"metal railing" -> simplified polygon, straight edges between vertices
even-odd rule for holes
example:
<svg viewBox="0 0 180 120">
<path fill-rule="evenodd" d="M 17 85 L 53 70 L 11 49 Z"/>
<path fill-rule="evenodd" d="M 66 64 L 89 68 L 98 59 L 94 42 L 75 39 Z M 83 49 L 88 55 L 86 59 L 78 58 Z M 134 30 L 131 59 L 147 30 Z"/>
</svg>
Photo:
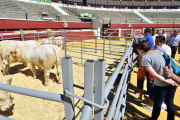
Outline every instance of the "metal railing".
<svg viewBox="0 0 180 120">
<path fill-rule="evenodd" d="M 104 59 L 92 60 L 86 60 L 84 64 L 84 72 L 85 70 L 84 77 L 84 98 L 74 94 L 73 85 L 72 59 L 72 57 L 68 57 L 68 42 L 67 38 L 68 34 L 67 35 L 65 31 L 63 35 L 64 39 L 65 56 L 62 60 L 62 69 L 63 81 L 63 85 L 64 95 L 60 94 L 47 92 L 36 90 L 9 85 L 1 84 L 0 82 L 0 89 L 16 93 L 30 96 L 49 100 L 53 101 L 62 102 L 65 106 L 65 120 L 75 120 L 74 105 L 74 97 L 84 101 L 84 108 L 80 119 L 85 120 L 85 119 L 89 120 L 93 118 L 92 113 L 93 107 L 94 105 L 94 120 L 104 120 L 104 110 L 109 106 L 109 102 L 107 98 L 114 83 L 120 71 L 123 70 L 123 73 L 118 87 L 110 108 L 108 112 L 108 116 L 109 120 L 112 119 L 113 114 L 116 106 L 114 120 L 121 119 L 124 115 L 126 103 L 125 102 L 126 100 L 128 84 L 130 80 L 131 69 L 132 65 L 133 57 L 132 50 L 133 52 L 132 44 L 133 46 L 134 39 L 132 39 L 130 45 L 126 44 L 122 45 L 122 44 L 117 45 L 109 44 L 105 44 L 105 36 L 102 40 L 103 42 L 101 43 L 102 47 L 103 56 L 97 56 Z M 113 73 L 106 85 L 105 84 L 105 76 L 106 62 L 105 58 L 109 58 L 105 56 L 105 52 L 111 50 L 105 50 L 105 45 L 120 46 L 128 47 L 125 52 L 121 60 L 116 69 Z M 81 35 L 81 55 L 86 54 L 88 53 L 82 53 L 84 48 L 93 49 L 84 44 L 83 45 L 83 40 Z M 96 48 L 92 51 L 100 51 L 101 49 Z M 121 112 L 120 107 L 124 106 Z M 35 36 L 35 38 L 40 38 L 40 36 Z M 74 44 L 70 46 L 75 47 Z M 125 68 L 123 67 L 126 62 Z M 95 36 L 96 39 L 99 36 Z M 94 97 L 94 103 L 93 100 L 93 95 Z M 116 59 L 115 57 L 111 59 Z M 3 36 L 0 38 L 3 39 Z M 113 53 L 113 50 L 110 52 Z M 72 42 L 72 40 L 68 40 L 70 41 Z M 97 45 L 100 43 L 96 43 Z M 82 60 L 83 56 L 81 56 Z M 106 102 L 106 104 L 103 103 Z"/>
</svg>

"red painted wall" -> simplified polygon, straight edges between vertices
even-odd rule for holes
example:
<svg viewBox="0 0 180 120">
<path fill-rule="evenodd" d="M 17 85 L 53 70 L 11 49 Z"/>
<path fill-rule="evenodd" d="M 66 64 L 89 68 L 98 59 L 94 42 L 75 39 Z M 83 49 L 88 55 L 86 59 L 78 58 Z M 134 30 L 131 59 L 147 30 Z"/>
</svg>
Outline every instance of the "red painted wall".
<svg viewBox="0 0 180 120">
<path fill-rule="evenodd" d="M 7 30 L 16 29 L 44 29 L 50 28 L 53 29 L 88 29 L 86 28 L 90 29 L 91 27 L 91 23 L 74 22 L 62 22 L 46 21 L 36 21 L 22 20 L 18 20 L 4 19 L 0 19 L 0 30 L 5 29 L 7 32 Z M 66 24 L 67 26 L 64 25 L 64 23 L 68 23 Z"/>
<path fill-rule="evenodd" d="M 109 27 L 114 28 L 126 28 L 124 29 L 131 28 L 150 28 L 154 27 L 161 28 L 180 28 L 180 24 L 111 24 L 111 26 Z"/>
</svg>

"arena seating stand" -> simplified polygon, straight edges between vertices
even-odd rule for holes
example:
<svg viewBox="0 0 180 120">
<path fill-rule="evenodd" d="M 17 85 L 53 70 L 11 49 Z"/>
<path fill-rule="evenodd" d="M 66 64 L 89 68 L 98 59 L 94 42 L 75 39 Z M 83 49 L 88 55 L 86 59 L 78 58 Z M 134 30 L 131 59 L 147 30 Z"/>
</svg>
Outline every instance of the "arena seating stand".
<svg viewBox="0 0 180 120">
<path fill-rule="evenodd" d="M 27 9 L 29 13 L 35 14 L 40 18 L 38 19 L 42 19 L 42 13 L 44 12 L 48 12 L 48 16 L 46 17 L 51 18 L 56 18 L 56 16 L 62 16 L 62 13 L 55 9 L 53 6 L 49 5 L 35 3 L 23 2 L 19 1 L 19 2 L 23 7 Z"/>
<path fill-rule="evenodd" d="M 147 23 L 143 20 L 137 15 L 134 12 L 130 11 L 117 11 L 101 10 L 92 10 L 88 9 L 72 8 L 65 8 L 68 13 L 70 13 L 67 11 L 69 11 L 75 15 L 78 16 L 82 13 L 87 13 L 92 14 L 92 17 L 94 17 L 100 20 L 100 21 L 106 23 L 104 24 L 108 24 L 111 20 L 111 23 L 139 23 L 143 22 L 141 23 Z M 112 7 L 111 5 L 110 7 Z"/>
<path fill-rule="evenodd" d="M 164 12 L 159 11 L 157 12 L 139 12 L 142 14 L 147 17 L 147 18 L 155 23 L 180 23 L 180 18 L 179 15 L 180 17 L 180 12 L 176 11 L 178 12 L 173 11 L 169 12 L 168 11 L 164 11 Z"/>
<path fill-rule="evenodd" d="M 71 8 L 67 7 L 59 7 L 69 14 L 69 16 L 65 15 L 64 16 L 60 16 L 60 20 L 63 21 L 73 21 L 80 22 L 81 21 L 78 16 L 75 15 L 71 10 Z"/>
<path fill-rule="evenodd" d="M 38 19 L 38 17 L 29 13 L 27 9 L 20 5 L 17 1 L 13 0 L 1 0 L 0 7 L 0 13 L 1 11 L 0 17 L 3 18 L 7 18 L 22 19 L 26 19 L 26 12 L 28 16 L 29 14 L 29 19 Z"/>
</svg>

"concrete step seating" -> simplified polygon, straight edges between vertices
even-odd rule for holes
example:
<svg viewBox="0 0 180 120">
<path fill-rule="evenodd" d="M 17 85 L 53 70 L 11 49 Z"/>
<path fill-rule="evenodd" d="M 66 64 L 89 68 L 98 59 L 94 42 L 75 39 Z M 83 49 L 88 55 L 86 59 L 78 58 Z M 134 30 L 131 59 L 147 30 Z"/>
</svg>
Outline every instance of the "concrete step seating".
<svg viewBox="0 0 180 120">
<path fill-rule="evenodd" d="M 88 13 L 92 14 L 92 17 L 94 17 L 98 19 L 102 22 L 106 24 L 110 22 L 111 20 L 111 23 L 142 23 L 140 22 L 144 23 L 148 23 L 144 21 L 140 18 L 140 17 L 131 11 L 117 11 L 101 10 L 92 10 L 88 9 L 72 8 L 63 8 L 69 11 L 75 15 L 78 16 L 81 14 L 79 13 Z"/>
<path fill-rule="evenodd" d="M 61 16 L 62 14 L 53 7 L 54 6 L 42 4 L 36 3 L 31 3 L 23 2 L 19 1 L 19 2 L 23 7 L 27 9 L 29 13 L 37 13 L 38 17 L 42 19 L 42 13 L 44 12 L 48 12 L 48 16 L 46 17 L 51 18 L 55 18 L 57 16 Z"/>
<path fill-rule="evenodd" d="M 69 16 L 65 16 L 65 15 L 60 17 L 61 22 L 62 21 L 66 20 L 67 21 L 75 21 L 80 22 L 81 21 L 78 16 L 77 16 L 72 12 L 70 8 L 66 7 L 59 7 L 69 14 Z"/>
<path fill-rule="evenodd" d="M 28 13 L 28 11 L 20 5 L 17 1 L 13 0 L 1 0 L 0 9 L 1 13 L 1 17 L 3 18 L 7 18 L 22 19 L 26 19 L 26 13 Z M 36 17 L 32 16 L 34 17 L 32 18 L 38 18 Z"/>
<path fill-rule="evenodd" d="M 168 12 L 169 11 L 163 12 L 157 11 L 159 12 L 139 12 L 155 23 L 179 23 L 180 21 L 180 12 L 176 11 L 178 12 L 174 11 Z"/>
</svg>

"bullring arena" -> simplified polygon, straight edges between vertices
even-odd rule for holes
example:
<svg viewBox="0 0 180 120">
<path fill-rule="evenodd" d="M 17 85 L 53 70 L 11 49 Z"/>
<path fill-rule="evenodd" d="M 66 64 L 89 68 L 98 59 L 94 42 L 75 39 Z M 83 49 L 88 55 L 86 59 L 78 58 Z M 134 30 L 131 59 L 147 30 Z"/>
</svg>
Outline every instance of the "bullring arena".
<svg viewBox="0 0 180 120">
<path fill-rule="evenodd" d="M 172 0 L 173 1 L 159 0 L 158 2 L 154 0 L 148 1 L 142 1 L 126 0 L 122 1 L 106 0 L 95 1 L 85 0 L 82 1 L 76 0 L 1 0 L 0 5 L 0 29 L 1 51 L 5 51 L 5 53 L 10 53 L 10 50 L 15 50 L 17 46 L 6 51 L 6 46 L 2 46 L 3 41 L 25 41 L 34 40 L 42 42 L 41 46 L 48 44 L 53 44 L 59 47 L 62 53 L 61 67 L 62 65 L 61 75 L 62 83 L 58 85 L 58 82 L 56 66 L 50 70 L 50 76 L 48 82 L 48 86 L 45 85 L 44 71 L 40 71 L 39 67 L 36 67 L 37 78 L 34 80 L 32 71 L 26 66 L 20 62 L 10 63 L 10 74 L 4 76 L 3 65 L 6 57 L 1 54 L 0 77 L 0 82 L 12 78 L 11 85 L 5 85 L 0 83 L 0 89 L 11 92 L 13 106 L 4 111 L 0 110 L 0 120 L 51 120 L 104 120 L 106 116 L 110 120 L 141 120 L 145 117 L 151 117 L 152 112 L 142 107 L 144 105 L 149 104 L 149 98 L 146 94 L 143 98 L 142 102 L 137 102 L 133 100 L 138 97 L 139 89 L 137 87 L 137 53 L 133 46 L 143 37 L 142 33 L 145 28 L 158 28 L 160 31 L 165 30 L 167 34 L 167 37 L 173 34 L 173 30 L 180 28 L 179 8 L 180 2 Z M 180 120 L 179 86 L 174 98 L 175 110 L 175 120 Z M 167 110 L 161 112 L 158 120 L 167 120 Z M 180 66 L 178 53 L 177 52 L 175 59 Z M 3 101 L 0 90 L 0 108 L 2 105 L 1 101 Z M 145 81 L 145 91 L 146 89 L 146 79 Z"/>
</svg>

